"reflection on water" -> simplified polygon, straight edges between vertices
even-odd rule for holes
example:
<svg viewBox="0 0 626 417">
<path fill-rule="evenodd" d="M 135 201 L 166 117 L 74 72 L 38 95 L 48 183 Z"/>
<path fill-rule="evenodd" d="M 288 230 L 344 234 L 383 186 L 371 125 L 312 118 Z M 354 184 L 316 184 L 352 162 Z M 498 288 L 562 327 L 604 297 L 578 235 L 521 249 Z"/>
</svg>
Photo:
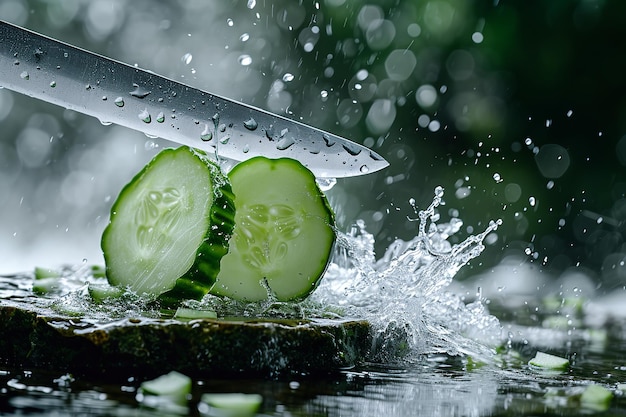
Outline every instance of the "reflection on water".
<svg viewBox="0 0 626 417">
<path fill-rule="evenodd" d="M 626 379 L 626 369 L 623 357 L 614 352 L 623 352 L 626 344 L 623 338 L 609 340 L 602 352 L 594 352 L 589 344 L 573 341 L 577 354 L 570 371 L 563 374 L 539 373 L 528 368 L 525 355 L 517 362 L 509 361 L 499 366 L 471 364 L 457 357 L 434 355 L 409 363 L 395 365 L 367 364 L 323 379 L 291 381 L 195 379 L 192 396 L 185 413 L 198 416 L 197 405 L 201 394 L 207 392 L 251 392 L 263 394 L 264 400 L 260 415 L 283 416 L 339 416 L 350 417 L 377 416 L 400 417 L 412 415 L 437 416 L 476 416 L 585 415 L 599 411 L 583 407 L 576 402 L 575 395 L 592 383 L 598 383 L 610 389 L 615 395 L 606 411 L 618 415 L 624 415 L 626 400 L 616 385 Z M 136 399 L 138 387 L 142 381 L 134 378 L 123 381 L 93 381 L 70 375 L 40 370 L 21 370 L 0 368 L 0 413 L 39 415 L 145 416 L 164 415 L 161 411 L 142 406 Z"/>
</svg>

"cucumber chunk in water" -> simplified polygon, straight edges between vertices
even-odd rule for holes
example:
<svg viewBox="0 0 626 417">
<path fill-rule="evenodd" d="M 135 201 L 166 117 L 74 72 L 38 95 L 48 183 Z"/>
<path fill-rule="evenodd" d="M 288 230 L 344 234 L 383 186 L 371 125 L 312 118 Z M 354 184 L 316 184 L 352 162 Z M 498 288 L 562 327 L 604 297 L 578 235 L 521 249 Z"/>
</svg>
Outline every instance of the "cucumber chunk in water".
<svg viewBox="0 0 626 417">
<path fill-rule="evenodd" d="M 164 397 L 176 403 L 182 404 L 186 402 L 188 397 L 191 392 L 192 384 L 192 379 L 185 375 L 175 371 L 172 371 L 167 374 L 162 375 L 155 379 L 143 382 L 140 387 L 141 391 L 144 395 L 148 395 Z"/>
<path fill-rule="evenodd" d="M 538 351 L 535 357 L 529 361 L 529 365 L 534 368 L 550 370 L 566 370 L 569 366 L 569 361 L 568 359 Z"/>
<path fill-rule="evenodd" d="M 227 253 L 229 237 L 233 227 L 234 208 L 230 186 L 218 167 L 201 151 L 186 147 L 174 149 L 165 149 L 155 156 L 121 191 L 111 210 L 110 222 L 103 234 L 101 243 L 105 260 L 107 278 L 110 284 L 129 288 L 137 293 L 159 298 L 165 304 L 174 304 L 183 299 L 199 299 L 204 296 L 214 283 L 222 256 Z"/>
<path fill-rule="evenodd" d="M 228 175 L 235 198 L 235 227 L 229 243 L 229 253 L 222 258 L 220 270 L 215 283 L 211 290 L 212 294 L 248 301 L 260 301 L 268 298 L 268 292 L 279 301 L 303 299 L 312 291 L 327 268 L 335 240 L 334 215 L 324 195 L 317 185 L 313 174 L 298 161 L 286 158 L 274 159 L 255 157 L 236 165 Z"/>
<path fill-rule="evenodd" d="M 600 385 L 594 384 L 589 384 L 586 388 L 582 394 L 580 400 L 582 405 L 588 408 L 600 410 L 605 410 L 609 408 L 611 402 L 613 397 L 613 393 L 608 389 Z"/>
<path fill-rule="evenodd" d="M 230 416 L 235 417 L 252 416 L 258 411 L 263 401 L 263 397 L 258 394 L 230 393 L 204 393 L 201 397 L 201 402 L 199 405 L 199 410 L 204 411 L 202 406 L 205 404 L 210 407 L 220 411 L 213 414 L 217 415 Z"/>
</svg>

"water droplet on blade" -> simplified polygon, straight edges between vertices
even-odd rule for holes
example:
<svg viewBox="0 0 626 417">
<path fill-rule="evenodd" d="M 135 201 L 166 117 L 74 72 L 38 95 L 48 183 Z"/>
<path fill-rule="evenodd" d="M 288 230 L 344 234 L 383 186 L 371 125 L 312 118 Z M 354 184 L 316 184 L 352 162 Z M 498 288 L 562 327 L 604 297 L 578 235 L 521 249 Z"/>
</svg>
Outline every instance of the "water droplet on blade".
<svg viewBox="0 0 626 417">
<path fill-rule="evenodd" d="M 165 121 L 165 117 L 163 112 L 159 112 L 157 116 L 156 121 L 159 123 L 163 123 Z"/>
<path fill-rule="evenodd" d="M 258 124 L 254 118 L 251 118 L 243 122 L 245 128 L 251 131 L 253 131 L 258 128 Z"/>
<path fill-rule="evenodd" d="M 276 144 L 276 148 L 279 150 L 285 150 L 292 146 L 295 142 L 291 137 L 284 137 Z"/>
<path fill-rule="evenodd" d="M 55 88 L 57 84 L 56 85 L 56 81 L 51 81 L 49 85 L 50 85 L 51 88 Z"/>
<path fill-rule="evenodd" d="M 334 145 L 335 143 L 335 141 L 331 138 L 329 134 L 325 133 L 323 135 L 323 139 L 325 142 L 327 147 L 330 147 Z"/>
<path fill-rule="evenodd" d="M 29 80 L 29 73 L 27 71 L 23 71 L 20 75 L 21 78 L 25 80 Z"/>
<path fill-rule="evenodd" d="M 144 109 L 143 111 L 139 113 L 138 117 L 144 122 L 147 123 L 151 123 L 151 116 L 147 110 L 148 109 Z"/>
<path fill-rule="evenodd" d="M 220 141 L 221 144 L 227 144 L 229 142 L 230 138 L 230 136 L 228 135 L 224 135 L 226 136 L 221 137 L 219 141 Z"/>
<path fill-rule="evenodd" d="M 354 156 L 358 155 L 361 151 L 361 148 L 357 147 L 353 145 L 345 144 L 343 144 L 343 148 L 351 155 Z"/>
<path fill-rule="evenodd" d="M 114 101 L 115 104 L 119 107 L 123 107 L 125 103 L 122 97 L 117 97 Z"/>
<path fill-rule="evenodd" d="M 131 95 L 131 96 L 142 99 L 149 95 L 151 92 L 135 83 L 133 83 L 134 90 L 128 93 Z"/>
<path fill-rule="evenodd" d="M 360 168 L 360 172 L 365 174 L 369 172 L 369 167 L 366 165 L 362 165 Z"/>
</svg>

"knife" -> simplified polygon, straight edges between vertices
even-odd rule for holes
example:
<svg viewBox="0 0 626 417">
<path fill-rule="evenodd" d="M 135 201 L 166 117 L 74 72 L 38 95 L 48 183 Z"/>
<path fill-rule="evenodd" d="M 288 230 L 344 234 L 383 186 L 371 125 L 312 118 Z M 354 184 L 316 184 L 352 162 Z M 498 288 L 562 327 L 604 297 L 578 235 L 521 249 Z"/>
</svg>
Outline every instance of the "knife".
<svg viewBox="0 0 626 417">
<path fill-rule="evenodd" d="M 98 118 L 103 124 L 114 123 L 143 132 L 150 137 L 158 137 L 207 151 L 219 158 L 241 161 L 259 155 L 271 158 L 287 157 L 299 160 L 319 178 L 335 178 L 355 176 L 374 172 L 389 166 L 386 160 L 377 153 L 359 144 L 293 120 L 180 83 L 143 69 L 116 61 L 0 20 L 0 86 L 48 102 Z"/>
</svg>

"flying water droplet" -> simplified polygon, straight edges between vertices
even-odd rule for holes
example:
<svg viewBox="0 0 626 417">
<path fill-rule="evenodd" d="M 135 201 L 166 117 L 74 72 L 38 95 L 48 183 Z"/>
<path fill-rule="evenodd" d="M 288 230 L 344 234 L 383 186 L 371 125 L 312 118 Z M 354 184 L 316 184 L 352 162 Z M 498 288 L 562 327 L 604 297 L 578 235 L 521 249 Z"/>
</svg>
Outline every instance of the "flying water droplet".
<svg viewBox="0 0 626 417">
<path fill-rule="evenodd" d="M 20 75 L 21 78 L 25 80 L 29 80 L 29 73 L 27 71 L 23 71 Z"/>
<path fill-rule="evenodd" d="M 147 109 L 144 109 L 143 111 L 139 113 L 138 117 L 144 122 L 147 123 L 151 123 L 151 117 Z"/>
<path fill-rule="evenodd" d="M 250 55 L 246 54 L 243 54 L 238 57 L 238 61 L 240 65 L 244 66 L 248 66 L 252 64 L 252 59 Z"/>
<path fill-rule="evenodd" d="M 500 174 L 498 173 L 494 173 L 493 176 L 494 181 L 496 181 L 496 183 L 499 183 L 503 181 L 503 180 Z"/>
<path fill-rule="evenodd" d="M 115 105 L 119 107 L 123 107 L 125 103 L 122 97 L 117 97 L 114 101 Z"/>
<path fill-rule="evenodd" d="M 285 73 L 282 78 L 283 82 L 289 82 L 294 80 L 294 75 L 290 73 Z"/>
<path fill-rule="evenodd" d="M 135 83 L 133 83 L 134 90 L 128 93 L 131 95 L 131 96 L 142 99 L 149 95 L 151 92 Z"/>
<path fill-rule="evenodd" d="M 192 54 L 190 53 L 186 53 L 181 57 L 181 61 L 186 65 L 189 65 L 191 62 L 193 58 Z"/>
<path fill-rule="evenodd" d="M 248 0 L 247 2 L 247 6 L 249 9 L 253 9 L 256 5 L 256 0 Z"/>
<path fill-rule="evenodd" d="M 234 25 L 234 22 L 232 18 L 228 18 L 227 20 L 227 24 L 230 28 L 231 27 Z"/>
<path fill-rule="evenodd" d="M 251 118 L 243 122 L 245 128 L 251 131 L 257 130 L 258 124 L 254 118 Z"/>
<path fill-rule="evenodd" d="M 245 42 L 249 40 L 250 36 L 248 33 L 243 33 L 240 37 L 240 41 L 243 42 Z"/>
</svg>

